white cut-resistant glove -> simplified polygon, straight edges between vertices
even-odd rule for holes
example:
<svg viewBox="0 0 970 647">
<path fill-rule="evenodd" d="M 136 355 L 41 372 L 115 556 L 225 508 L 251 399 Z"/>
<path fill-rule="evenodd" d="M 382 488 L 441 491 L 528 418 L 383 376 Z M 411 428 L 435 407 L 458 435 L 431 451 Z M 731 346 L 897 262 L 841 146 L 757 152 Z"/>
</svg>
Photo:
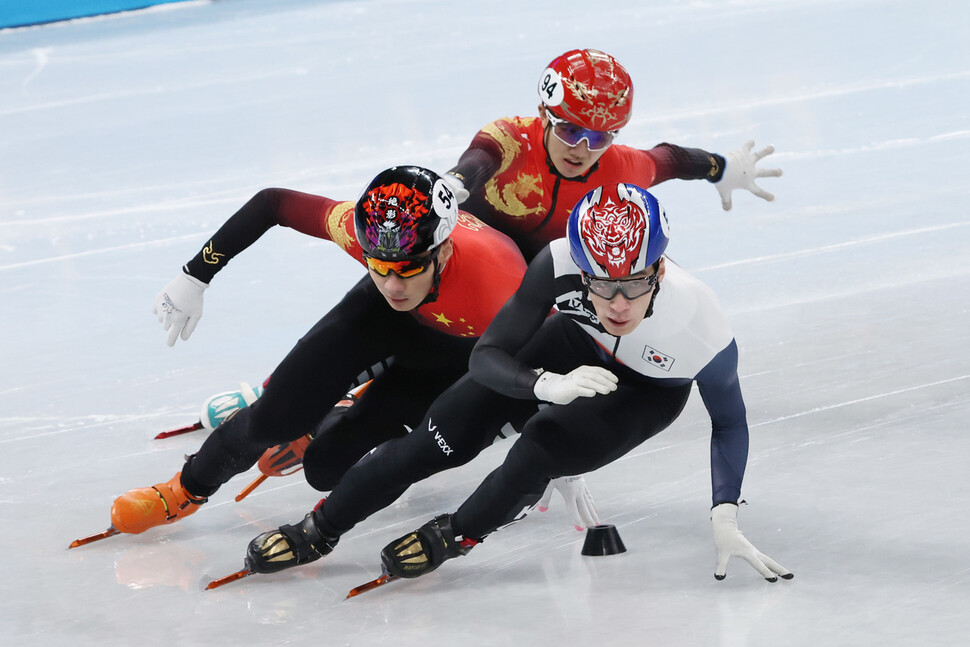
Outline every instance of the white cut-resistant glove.
<svg viewBox="0 0 970 647">
<path fill-rule="evenodd" d="M 577 531 L 582 531 L 589 527 L 599 525 L 599 520 L 591 494 L 582 475 L 556 478 L 550 481 L 542 497 L 537 505 L 540 512 L 548 511 L 553 491 L 559 491 L 573 520 L 573 524 Z"/>
<path fill-rule="evenodd" d="M 203 292 L 209 285 L 181 271 L 154 299 L 153 312 L 163 327 L 168 332 L 167 341 L 168 346 L 173 347 L 179 334 L 184 342 L 190 337 L 202 315 L 203 309 Z"/>
<path fill-rule="evenodd" d="M 757 161 L 774 152 L 774 147 L 770 145 L 759 151 L 751 152 L 755 141 L 747 141 L 741 149 L 724 155 L 725 167 L 722 177 L 715 185 L 720 195 L 723 209 L 727 211 L 732 208 L 732 191 L 738 189 L 746 189 L 756 196 L 768 201 L 774 201 L 774 195 L 760 188 L 755 182 L 756 178 L 781 176 L 783 172 L 780 168 L 766 169 L 756 168 Z"/>
<path fill-rule="evenodd" d="M 462 180 L 456 176 L 449 173 L 445 173 L 442 178 L 454 194 L 459 204 L 465 202 L 469 196 L 469 191 L 465 188 Z"/>
<path fill-rule="evenodd" d="M 711 516 L 717 559 L 717 563 L 714 576 L 718 580 L 723 580 L 726 576 L 726 566 L 731 556 L 738 556 L 745 560 L 770 582 L 776 582 L 779 576 L 785 579 L 791 579 L 795 576 L 785 568 L 761 552 L 746 539 L 738 528 L 737 519 L 738 506 L 731 503 L 723 503 L 713 507 Z"/>
<path fill-rule="evenodd" d="M 578 397 L 592 397 L 597 394 L 607 394 L 616 390 L 618 378 L 611 372 L 604 368 L 597 366 L 582 365 L 565 375 L 549 372 L 542 373 L 534 387 L 534 393 L 539 400 L 562 405 L 567 404 Z"/>
</svg>

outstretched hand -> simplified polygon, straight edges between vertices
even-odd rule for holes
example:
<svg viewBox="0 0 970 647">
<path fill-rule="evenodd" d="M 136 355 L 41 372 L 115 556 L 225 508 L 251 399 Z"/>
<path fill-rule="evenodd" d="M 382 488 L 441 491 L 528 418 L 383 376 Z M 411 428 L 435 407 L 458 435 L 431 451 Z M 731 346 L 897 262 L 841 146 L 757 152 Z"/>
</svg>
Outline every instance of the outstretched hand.
<svg viewBox="0 0 970 647">
<path fill-rule="evenodd" d="M 717 563 L 714 576 L 718 580 L 725 580 L 727 563 L 732 556 L 738 556 L 745 560 L 769 582 L 776 582 L 779 576 L 786 580 L 794 578 L 794 574 L 761 552 L 743 536 L 738 527 L 737 520 L 738 505 L 731 503 L 721 503 L 712 509 L 712 522 L 717 559 Z"/>
<path fill-rule="evenodd" d="M 551 480 L 537 506 L 541 512 L 548 511 L 553 491 L 558 490 L 563 498 L 565 505 L 573 520 L 573 524 L 577 531 L 582 531 L 589 527 L 599 526 L 599 520 L 591 494 L 582 475 L 562 477 Z"/>
<path fill-rule="evenodd" d="M 725 168 L 721 180 L 714 184 L 720 195 L 723 209 L 727 211 L 732 208 L 732 192 L 737 189 L 744 189 L 767 201 L 774 201 L 774 195 L 756 184 L 756 179 L 764 177 L 780 177 L 783 173 L 781 168 L 763 169 L 756 167 L 758 161 L 774 152 L 774 147 L 770 145 L 753 153 L 754 141 L 749 141 L 739 150 L 725 154 Z"/>
<path fill-rule="evenodd" d="M 209 286 L 183 271 L 156 295 L 153 306 L 153 312 L 163 327 L 168 332 L 167 341 L 168 346 L 173 346 L 180 335 L 184 342 L 190 337 L 202 315 L 203 307 L 203 292 Z"/>
</svg>

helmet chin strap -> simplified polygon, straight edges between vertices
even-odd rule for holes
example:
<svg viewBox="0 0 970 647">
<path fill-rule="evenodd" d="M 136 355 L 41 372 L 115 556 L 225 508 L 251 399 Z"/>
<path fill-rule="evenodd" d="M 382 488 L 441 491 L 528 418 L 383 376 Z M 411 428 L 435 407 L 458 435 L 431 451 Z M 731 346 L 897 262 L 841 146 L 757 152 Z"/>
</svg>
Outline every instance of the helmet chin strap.
<svg viewBox="0 0 970 647">
<path fill-rule="evenodd" d="M 660 283 L 657 283 L 652 296 L 649 304 L 644 316 L 644 319 L 649 318 L 653 313 L 653 309 L 655 300 L 660 291 L 661 287 Z"/>
<path fill-rule="evenodd" d="M 441 271 L 442 267 L 439 258 L 437 254 L 432 262 L 434 267 L 432 283 L 432 287 L 428 294 L 418 307 L 435 302 L 439 295 L 439 288 L 441 280 Z"/>
<path fill-rule="evenodd" d="M 660 285 L 659 279 L 654 290 L 649 304 L 644 316 L 644 319 L 649 318 L 653 313 L 653 309 L 656 298 L 661 288 L 661 283 Z M 657 273 L 660 271 L 660 260 L 659 260 L 653 264 L 654 272 Z"/>
</svg>

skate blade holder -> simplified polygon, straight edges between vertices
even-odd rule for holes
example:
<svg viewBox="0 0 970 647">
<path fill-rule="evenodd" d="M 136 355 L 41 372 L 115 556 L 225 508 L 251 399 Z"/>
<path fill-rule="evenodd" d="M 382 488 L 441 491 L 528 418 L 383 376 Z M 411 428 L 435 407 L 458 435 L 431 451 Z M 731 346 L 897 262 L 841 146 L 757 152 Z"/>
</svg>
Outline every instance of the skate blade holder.
<svg viewBox="0 0 970 647">
<path fill-rule="evenodd" d="M 610 524 L 604 524 L 595 526 L 588 528 L 581 554 L 585 556 L 602 556 L 620 554 L 626 552 L 626 549 L 615 526 Z"/>
</svg>

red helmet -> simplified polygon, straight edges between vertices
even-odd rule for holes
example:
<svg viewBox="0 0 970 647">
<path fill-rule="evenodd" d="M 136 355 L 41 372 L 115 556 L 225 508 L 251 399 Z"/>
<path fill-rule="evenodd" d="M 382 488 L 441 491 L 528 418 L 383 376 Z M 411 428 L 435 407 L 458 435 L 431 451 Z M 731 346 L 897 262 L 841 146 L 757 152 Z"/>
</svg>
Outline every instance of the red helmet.
<svg viewBox="0 0 970 647">
<path fill-rule="evenodd" d="M 542 104 L 552 109 L 555 115 L 581 127 L 601 131 L 618 130 L 628 123 L 631 115 L 633 92 L 632 81 L 626 69 L 611 56 L 598 50 L 586 49 L 566 52 L 552 61 L 539 78 L 538 91 Z"/>
</svg>

